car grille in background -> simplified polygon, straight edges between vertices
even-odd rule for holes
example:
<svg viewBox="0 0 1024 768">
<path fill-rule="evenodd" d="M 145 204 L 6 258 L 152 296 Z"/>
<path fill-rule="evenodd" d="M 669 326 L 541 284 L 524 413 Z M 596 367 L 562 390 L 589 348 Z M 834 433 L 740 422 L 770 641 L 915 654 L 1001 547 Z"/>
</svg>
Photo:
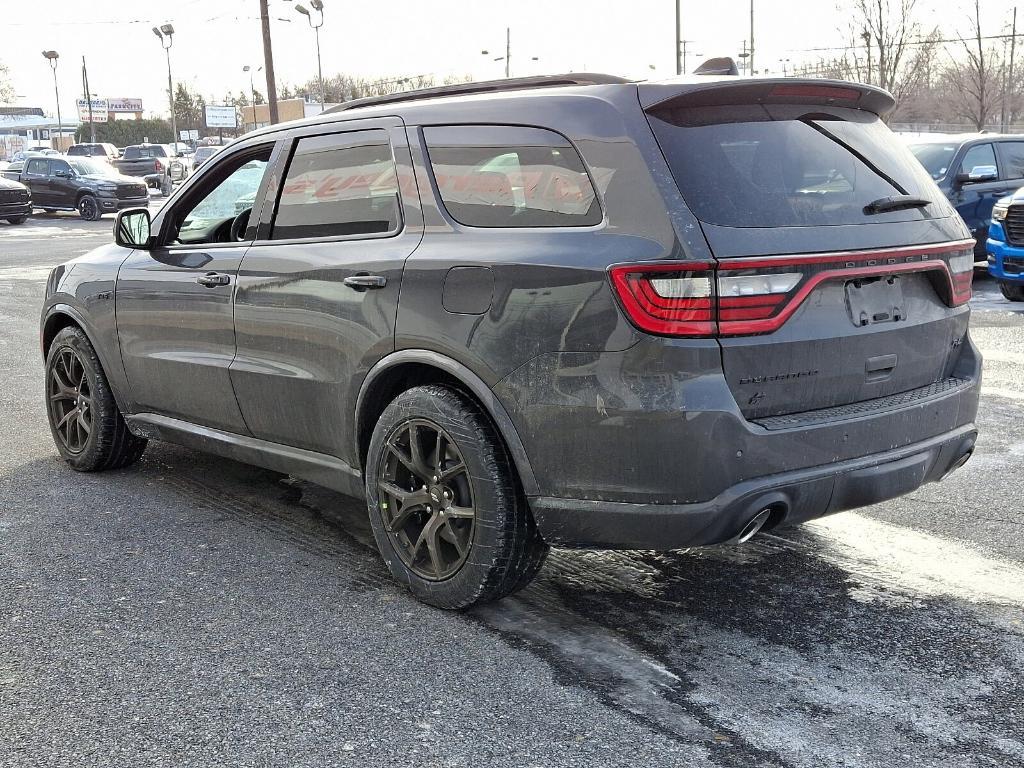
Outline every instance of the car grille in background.
<svg viewBox="0 0 1024 768">
<path fill-rule="evenodd" d="M 1019 275 L 1024 273 L 1024 258 L 1014 257 L 1003 257 L 1003 271 L 1009 275 Z"/>
<path fill-rule="evenodd" d="M 1011 244 L 1018 245 L 1024 245 L 1024 205 L 1012 205 L 1009 208 L 1004 224 L 1008 240 Z"/>
<path fill-rule="evenodd" d="M 0 190 L 0 203 L 8 203 L 27 202 L 29 198 L 27 190 Z"/>
<path fill-rule="evenodd" d="M 143 185 L 126 185 L 117 187 L 116 195 L 120 199 L 128 199 L 140 197 L 144 197 L 148 195 L 147 188 Z"/>
</svg>

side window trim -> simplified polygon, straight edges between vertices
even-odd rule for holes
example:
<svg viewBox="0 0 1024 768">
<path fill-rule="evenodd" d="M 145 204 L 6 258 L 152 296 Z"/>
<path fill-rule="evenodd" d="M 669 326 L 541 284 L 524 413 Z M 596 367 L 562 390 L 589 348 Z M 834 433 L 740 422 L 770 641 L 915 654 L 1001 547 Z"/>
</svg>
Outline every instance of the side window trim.
<svg viewBox="0 0 1024 768">
<path fill-rule="evenodd" d="M 341 129 L 315 133 L 298 133 L 288 136 L 283 142 L 280 181 L 272 197 L 267 200 L 263 210 L 257 241 L 263 246 L 309 243 L 336 242 L 387 239 L 401 236 L 406 228 L 405 206 L 398 178 L 399 163 L 389 125 L 364 123 L 348 126 L 342 124 Z M 274 224 L 277 218 L 281 195 L 293 160 L 301 142 L 311 140 L 322 139 L 326 141 L 369 132 L 380 132 L 387 143 L 396 175 L 396 189 L 398 222 L 395 229 L 384 232 L 376 233 L 271 239 Z"/>
</svg>

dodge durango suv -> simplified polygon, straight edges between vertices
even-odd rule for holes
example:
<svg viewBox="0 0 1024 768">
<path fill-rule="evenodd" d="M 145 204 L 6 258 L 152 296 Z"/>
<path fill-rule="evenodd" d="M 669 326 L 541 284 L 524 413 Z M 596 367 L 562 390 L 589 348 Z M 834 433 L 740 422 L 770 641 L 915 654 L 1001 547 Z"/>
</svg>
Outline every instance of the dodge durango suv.
<svg viewBox="0 0 1024 768">
<path fill-rule="evenodd" d="M 663 83 L 637 83 L 606 75 L 572 75 L 456 85 L 350 102 L 314 118 L 254 131 L 214 155 L 152 218 L 146 209 L 119 213 L 112 243 L 52 270 L 40 319 L 48 414 L 57 449 L 74 469 L 88 471 L 127 466 L 141 457 L 149 439 L 170 441 L 300 477 L 365 500 L 377 544 L 393 575 L 422 600 L 449 609 L 500 598 L 528 584 L 552 546 L 663 550 L 744 541 L 755 534 L 900 496 L 956 470 L 973 452 L 982 361 L 968 331 L 974 239 L 932 179 L 882 122 L 894 99 L 872 86 L 835 81 L 702 76 Z"/>
</svg>

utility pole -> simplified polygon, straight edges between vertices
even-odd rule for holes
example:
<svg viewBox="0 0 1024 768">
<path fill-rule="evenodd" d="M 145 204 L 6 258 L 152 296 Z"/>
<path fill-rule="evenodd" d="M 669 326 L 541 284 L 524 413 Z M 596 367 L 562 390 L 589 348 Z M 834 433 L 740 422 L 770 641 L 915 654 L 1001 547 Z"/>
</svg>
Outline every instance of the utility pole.
<svg viewBox="0 0 1024 768">
<path fill-rule="evenodd" d="M 96 143 L 96 136 L 95 125 L 91 103 L 92 99 L 91 92 L 89 86 L 87 70 L 85 58 L 83 54 L 82 61 L 82 71 L 84 95 L 87 104 L 90 127 L 90 143 Z"/>
<path fill-rule="evenodd" d="M 1006 81 L 1007 87 L 1004 91 L 1004 105 L 1007 105 L 1007 123 L 1003 129 L 1005 133 L 1008 129 L 1010 120 L 1012 120 L 1012 112 L 1009 108 L 1008 99 L 1008 88 L 1013 82 L 1013 75 L 1015 52 L 1016 22 L 1017 14 L 1016 5 L 1013 10 L 1013 18 L 1011 39 L 1009 65 Z"/>
<path fill-rule="evenodd" d="M 270 123 L 275 124 L 279 122 L 277 97 L 269 19 L 268 0 L 260 0 L 261 23 L 267 86 L 267 96 L 269 108 Z"/>
<path fill-rule="evenodd" d="M 510 78 L 510 62 L 511 54 L 510 31 L 510 27 L 506 27 L 506 46 L 505 69 L 505 77 Z"/>
<path fill-rule="evenodd" d="M 752 76 L 755 74 L 754 65 L 754 0 L 750 0 L 750 21 L 749 44 L 749 65 L 748 74 Z"/>
<path fill-rule="evenodd" d="M 685 67 L 685 43 L 682 39 L 681 28 L 681 4 L 682 0 L 676 0 L 675 7 L 675 48 L 676 72 L 677 76 L 683 74 Z"/>
</svg>

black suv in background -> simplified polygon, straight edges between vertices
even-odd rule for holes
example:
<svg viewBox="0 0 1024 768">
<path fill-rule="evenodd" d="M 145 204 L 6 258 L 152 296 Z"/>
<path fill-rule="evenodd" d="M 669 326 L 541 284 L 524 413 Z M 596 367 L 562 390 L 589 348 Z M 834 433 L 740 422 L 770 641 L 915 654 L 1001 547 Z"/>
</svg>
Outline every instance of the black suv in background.
<svg viewBox="0 0 1024 768">
<path fill-rule="evenodd" d="M 124 209 L 148 205 L 148 191 L 143 180 L 122 176 L 107 163 L 98 158 L 58 157 L 32 157 L 27 160 L 17 179 L 31 190 L 34 207 L 50 212 L 61 210 L 77 211 L 84 220 L 97 220 L 105 213 L 113 213 Z"/>
<path fill-rule="evenodd" d="M 110 162 L 118 158 L 120 154 L 115 146 L 109 143 L 81 143 L 71 146 L 66 153 L 67 156 L 94 157 Z"/>
<path fill-rule="evenodd" d="M 146 209 L 119 214 L 113 243 L 51 272 L 41 317 L 48 416 L 58 450 L 73 468 L 85 471 L 125 466 L 140 458 L 149 439 L 167 440 L 286 472 L 365 499 L 377 543 L 394 576 L 430 604 L 454 609 L 509 594 L 531 581 L 550 545 L 666 549 L 746 540 L 760 532 L 903 495 L 960 467 L 974 449 L 981 360 L 968 332 L 974 240 L 923 168 L 879 119 L 895 105 L 888 93 L 867 85 L 816 80 L 721 77 L 639 84 L 608 76 L 575 75 L 459 85 L 352 102 L 315 118 L 254 131 L 212 157 L 151 220 Z"/>
<path fill-rule="evenodd" d="M 23 224 L 31 214 L 32 210 L 31 191 L 24 185 L 0 176 L 0 219 L 6 219 L 10 224 L 17 225 Z"/>
</svg>

